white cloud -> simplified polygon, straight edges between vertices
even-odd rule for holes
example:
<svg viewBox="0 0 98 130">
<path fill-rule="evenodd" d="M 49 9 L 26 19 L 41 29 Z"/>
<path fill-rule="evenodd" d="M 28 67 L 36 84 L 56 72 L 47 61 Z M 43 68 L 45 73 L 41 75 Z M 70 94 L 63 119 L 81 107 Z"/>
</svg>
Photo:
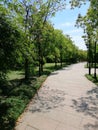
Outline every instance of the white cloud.
<svg viewBox="0 0 98 130">
<path fill-rule="evenodd" d="M 77 42 L 81 40 L 81 42 L 84 42 L 82 38 L 80 37 L 82 36 L 72 36 L 73 41 Z"/>
<path fill-rule="evenodd" d="M 72 33 L 77 34 L 78 32 L 78 35 L 82 35 L 80 34 L 84 32 L 83 31 L 82 29 L 73 29 L 71 30 L 66 31 L 65 29 L 64 33 L 69 34 L 74 34 Z"/>
<path fill-rule="evenodd" d="M 55 28 L 64 30 L 65 29 L 69 29 L 74 27 L 74 23 L 72 22 L 64 22 L 66 23 L 54 24 L 54 26 Z"/>
<path fill-rule="evenodd" d="M 69 27 L 74 26 L 74 23 L 68 22 L 64 23 L 62 23 L 61 26 L 64 27 Z"/>
<path fill-rule="evenodd" d="M 71 5 L 69 4 L 67 4 L 66 7 L 66 9 L 71 9 Z"/>
<path fill-rule="evenodd" d="M 69 35 L 71 38 L 73 42 L 74 40 L 74 44 L 80 48 L 81 49 L 86 50 L 87 49 L 85 45 L 85 43 L 82 37 L 81 37 L 83 34 L 83 30 L 80 28 L 76 28 L 74 27 L 74 23 L 72 22 L 67 22 L 57 25 L 55 25 L 55 29 L 56 28 L 63 30 L 63 32 L 65 35 Z"/>
<path fill-rule="evenodd" d="M 84 41 L 82 37 L 81 39 L 81 36 L 77 35 L 78 36 L 74 35 L 72 37 L 71 35 L 73 42 L 74 40 L 75 45 L 79 47 L 81 49 L 86 50 L 87 49 Z"/>
<path fill-rule="evenodd" d="M 64 35 L 65 34 L 71 35 L 70 36 L 75 45 L 79 47 L 80 49 L 87 50 L 85 43 L 82 37 L 81 37 L 83 34 L 83 30 L 81 29 L 72 29 L 74 30 L 64 31 Z"/>
</svg>

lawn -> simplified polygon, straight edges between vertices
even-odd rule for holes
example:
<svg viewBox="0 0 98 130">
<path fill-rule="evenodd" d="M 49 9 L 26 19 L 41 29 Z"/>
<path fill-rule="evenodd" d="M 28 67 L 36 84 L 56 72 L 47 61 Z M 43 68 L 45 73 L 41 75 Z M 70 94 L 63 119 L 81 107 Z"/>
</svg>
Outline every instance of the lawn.
<svg viewBox="0 0 98 130">
<path fill-rule="evenodd" d="M 9 71 L 8 76 L 8 80 L 20 79 L 24 78 L 24 72 L 22 71 Z"/>
<path fill-rule="evenodd" d="M 94 68 L 95 67 L 95 63 L 91 63 L 90 66 L 92 68 Z M 97 69 L 98 67 L 98 63 L 96 63 L 96 67 Z M 88 68 L 87 64 L 86 63 L 85 68 Z"/>
</svg>

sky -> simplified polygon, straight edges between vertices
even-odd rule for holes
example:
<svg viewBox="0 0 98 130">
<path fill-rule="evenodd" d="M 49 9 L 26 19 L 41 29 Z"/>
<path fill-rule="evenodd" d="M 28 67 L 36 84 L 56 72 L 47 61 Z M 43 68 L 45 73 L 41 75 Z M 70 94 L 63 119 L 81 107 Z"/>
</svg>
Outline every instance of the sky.
<svg viewBox="0 0 98 130">
<path fill-rule="evenodd" d="M 79 12 L 83 17 L 85 15 L 89 6 L 89 3 L 85 4 L 87 5 L 82 5 L 82 7 L 80 8 L 76 8 L 73 10 L 71 10 L 69 5 L 67 5 L 65 10 L 57 12 L 55 16 L 52 18 L 51 17 L 51 21 L 55 29 L 59 29 L 63 31 L 64 34 L 70 35 L 71 38 L 75 45 L 80 49 L 87 50 L 86 45 L 85 47 L 85 43 L 82 37 L 84 34 L 83 35 L 83 30 L 84 29 L 75 27 L 76 20 L 78 16 Z"/>
</svg>

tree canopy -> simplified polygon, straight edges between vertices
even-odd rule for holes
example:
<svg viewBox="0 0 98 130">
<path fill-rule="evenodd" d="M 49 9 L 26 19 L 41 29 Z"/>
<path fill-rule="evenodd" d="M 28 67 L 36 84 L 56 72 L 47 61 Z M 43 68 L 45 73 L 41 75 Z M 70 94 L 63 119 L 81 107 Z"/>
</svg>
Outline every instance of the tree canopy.
<svg viewBox="0 0 98 130">
<path fill-rule="evenodd" d="M 0 51 L 0 60 L 2 61 L 0 65 L 0 72 L 5 72 L 2 70 L 9 70 L 9 69 L 22 67 L 25 71 L 25 78 L 29 77 L 31 63 L 33 67 L 39 66 L 39 74 L 40 76 L 43 71 L 43 65 L 47 62 L 55 62 L 56 65 L 58 63 L 56 62 L 61 62 L 61 66 L 62 66 L 62 62 L 77 62 L 79 59 L 79 50 L 74 44 L 70 37 L 64 35 L 62 31 L 54 29 L 54 28 L 50 21 L 50 18 L 54 16 L 57 11 L 61 10 L 66 8 L 66 1 L 64 0 L 44 0 L 46 1 L 40 0 L 33 0 L 35 1 L 29 0 L 1 0 L 0 7 Z"/>
</svg>

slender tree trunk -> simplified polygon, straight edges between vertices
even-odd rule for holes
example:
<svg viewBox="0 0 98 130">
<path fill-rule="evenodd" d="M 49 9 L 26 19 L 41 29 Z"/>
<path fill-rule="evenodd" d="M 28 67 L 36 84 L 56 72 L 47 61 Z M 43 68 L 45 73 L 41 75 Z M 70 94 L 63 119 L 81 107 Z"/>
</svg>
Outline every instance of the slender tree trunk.
<svg viewBox="0 0 98 130">
<path fill-rule="evenodd" d="M 41 76 L 41 50 L 40 39 L 38 35 L 38 51 L 39 55 L 38 53 L 39 59 L 39 76 Z"/>
<path fill-rule="evenodd" d="M 28 26 L 27 25 L 29 18 L 28 20 L 29 14 L 29 10 L 28 6 L 25 5 L 26 9 L 25 8 L 26 13 L 25 18 L 25 30 L 26 38 L 28 38 L 27 35 Z M 28 79 L 29 77 L 29 61 L 27 55 L 25 58 L 25 79 Z"/>
<path fill-rule="evenodd" d="M 41 76 L 43 72 L 43 51 L 42 44 L 40 44 L 40 51 L 41 49 L 40 54 L 40 58 L 41 70 Z"/>
<path fill-rule="evenodd" d="M 43 64 L 41 64 L 41 74 L 43 71 Z"/>
<path fill-rule="evenodd" d="M 94 55 L 94 78 L 96 79 L 97 78 L 96 75 L 96 42 L 95 42 Z"/>
<path fill-rule="evenodd" d="M 28 64 L 28 60 L 29 59 L 25 58 L 25 79 L 27 80 L 29 77 L 29 64 L 28 66 L 29 62 Z"/>
<path fill-rule="evenodd" d="M 62 66 L 62 54 L 61 52 L 60 56 L 61 68 Z"/>
<path fill-rule="evenodd" d="M 91 56 L 90 52 L 91 54 L 91 47 L 89 42 L 89 47 L 88 52 L 89 56 L 88 54 L 88 62 L 89 68 L 88 66 L 89 70 L 89 75 L 91 75 L 91 59 L 90 54 Z"/>
<path fill-rule="evenodd" d="M 57 60 L 55 55 L 55 69 L 57 66 Z"/>
<path fill-rule="evenodd" d="M 41 76 L 41 63 L 40 56 L 40 52 L 39 54 L 39 76 Z"/>
<path fill-rule="evenodd" d="M 89 75 L 91 75 L 91 67 L 89 62 Z"/>
</svg>

